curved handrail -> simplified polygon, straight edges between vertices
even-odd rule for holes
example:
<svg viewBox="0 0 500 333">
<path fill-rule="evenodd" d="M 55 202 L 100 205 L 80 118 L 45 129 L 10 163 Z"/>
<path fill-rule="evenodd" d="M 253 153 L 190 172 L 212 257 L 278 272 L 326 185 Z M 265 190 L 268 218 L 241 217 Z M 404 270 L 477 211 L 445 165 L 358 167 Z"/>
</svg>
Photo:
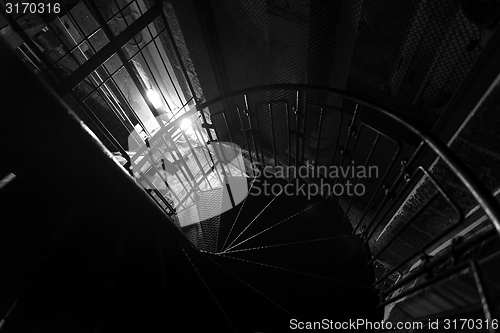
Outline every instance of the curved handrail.
<svg viewBox="0 0 500 333">
<path fill-rule="evenodd" d="M 393 120 L 402 125 L 419 137 L 442 159 L 473 195 L 479 204 L 484 210 L 500 236 L 500 205 L 486 188 L 452 151 L 431 132 L 420 128 L 405 116 L 390 108 L 379 103 L 373 102 L 348 92 L 339 89 L 316 85 L 296 84 L 290 84 L 273 84 L 256 86 L 235 91 L 215 98 L 196 105 L 196 109 L 201 112 L 205 108 L 228 99 L 257 92 L 282 90 L 312 92 L 323 92 L 349 99 L 357 103 L 368 107 L 380 114 Z"/>
</svg>

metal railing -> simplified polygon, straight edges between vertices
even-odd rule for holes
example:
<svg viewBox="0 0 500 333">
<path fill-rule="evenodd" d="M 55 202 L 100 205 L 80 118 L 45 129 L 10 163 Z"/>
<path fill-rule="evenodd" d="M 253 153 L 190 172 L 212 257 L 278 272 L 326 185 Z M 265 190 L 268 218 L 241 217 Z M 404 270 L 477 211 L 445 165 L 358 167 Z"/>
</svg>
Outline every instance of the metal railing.
<svg viewBox="0 0 500 333">
<path fill-rule="evenodd" d="M 244 89 L 197 105 L 198 112 L 210 109 L 212 123 L 204 122 L 205 129 L 215 129 L 219 140 L 237 143 L 246 153 L 246 157 L 260 168 L 273 167 L 302 167 L 310 170 L 354 165 L 354 157 L 363 166 L 377 165 L 381 170 L 377 180 L 366 185 L 366 196 L 322 194 L 339 202 L 345 211 L 344 219 L 350 218 L 353 225 L 353 233 L 358 233 L 373 252 L 367 264 L 378 264 L 402 234 L 424 214 L 428 215 L 432 204 L 439 203 L 443 212 L 451 212 L 452 222 L 436 231 L 424 244 L 404 259 L 390 266 L 372 285 L 380 289 L 380 307 L 402 299 L 464 270 L 472 271 L 481 303 L 469 306 L 480 306 L 486 319 L 492 321 L 493 298 L 484 282 L 481 265 L 498 257 L 498 252 L 487 258 L 471 258 L 465 254 L 485 242 L 497 241 L 500 234 L 500 206 L 492 195 L 446 145 L 441 142 L 431 133 L 418 128 L 398 112 L 343 91 L 325 87 L 294 84 L 275 84 Z M 482 213 L 477 220 L 487 221 L 480 232 L 466 239 L 457 236 L 450 245 L 448 251 L 436 251 L 437 247 L 453 238 L 468 216 L 471 205 L 458 202 L 452 190 L 458 186 L 465 188 L 478 206 Z M 394 122 L 406 128 L 413 137 L 407 140 L 419 144 L 411 146 L 404 140 L 393 138 L 366 121 L 364 115 L 374 113 L 384 122 Z M 383 232 L 405 208 L 409 199 L 400 197 L 410 188 L 413 196 L 422 189 L 428 189 L 405 219 L 406 223 L 389 237 L 381 240 Z M 434 153 L 436 160 L 432 166 L 419 165 L 419 157 L 425 151 Z M 310 184 L 319 181 L 297 173 L 285 180 L 297 179 Z M 349 182 L 348 176 L 328 180 L 332 186 Z M 462 310 L 454 309 L 454 317 L 472 314 L 467 306 Z M 431 318 L 448 317 L 451 312 L 444 312 Z M 396 283 L 390 279 L 395 273 L 401 276 Z M 453 176 L 459 180 L 452 188 Z M 328 117 L 337 121 L 325 124 Z M 320 149 L 325 143 L 330 149 Z M 324 173 L 318 178 L 328 178 Z M 318 100 L 328 101 L 321 105 Z"/>
</svg>

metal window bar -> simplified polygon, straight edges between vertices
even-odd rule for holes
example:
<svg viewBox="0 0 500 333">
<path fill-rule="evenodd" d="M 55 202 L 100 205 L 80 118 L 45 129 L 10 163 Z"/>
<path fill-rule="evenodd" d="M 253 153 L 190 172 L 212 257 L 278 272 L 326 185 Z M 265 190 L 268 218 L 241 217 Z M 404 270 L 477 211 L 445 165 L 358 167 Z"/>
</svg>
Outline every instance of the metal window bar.
<svg viewBox="0 0 500 333">
<path fill-rule="evenodd" d="M 93 118 L 92 121 L 97 124 L 101 131 L 106 136 L 108 141 L 109 141 L 114 145 L 117 150 L 121 151 L 123 157 L 127 159 L 127 155 L 124 152 L 123 147 L 117 143 L 113 136 L 106 133 L 108 131 L 103 127 L 101 122 L 97 120 L 95 116 L 91 113 L 87 111 L 87 114 Z M 24 41 L 32 45 L 31 49 L 36 51 L 37 53 L 38 49 L 29 38 L 30 37 L 24 36 L 25 37 Z M 50 73 L 58 77 L 57 71 L 53 69 L 54 67 L 49 64 L 46 64 L 46 68 L 52 69 Z M 91 38 L 93 34 L 89 35 L 91 36 L 86 36 L 82 42 L 86 42 Z M 38 57 L 43 61 L 47 62 L 42 54 Z M 109 106 L 110 106 L 111 110 L 116 111 L 115 107 L 109 105 L 109 101 L 107 101 Z M 71 11 L 68 11 L 68 17 L 72 18 Z M 90 47 L 93 47 L 92 43 L 88 43 Z M 50 22 L 46 22 L 48 26 L 51 25 Z M 83 105 L 82 101 L 80 100 L 79 104 Z M 57 80 L 62 81 L 60 76 Z M 71 94 L 72 97 L 75 97 L 75 94 Z M 74 98 L 78 101 L 80 99 L 76 98 Z M 84 36 L 86 34 L 81 34 Z M 75 49 L 79 48 L 77 46 Z M 107 98 L 104 98 L 105 101 Z M 120 119 L 121 117 L 117 117 Z"/>
<path fill-rule="evenodd" d="M 196 94 L 187 70 L 183 61 L 180 53 L 174 38 L 167 19 L 163 11 L 161 11 L 160 16 L 163 21 L 170 41 L 173 46 L 174 46 L 173 49 L 177 59 L 185 78 L 190 92 L 192 97 L 196 100 L 197 100 L 201 97 L 196 95 Z"/>
<path fill-rule="evenodd" d="M 114 137 L 96 116 L 93 112 L 84 105 L 83 101 L 79 101 L 82 108 L 86 109 L 87 113 L 91 118 L 92 122 L 97 125 L 99 130 L 103 133 L 107 140 L 118 150 L 119 150 L 124 158 L 129 159 L 123 148 Z M 40 60 L 44 63 L 47 68 L 53 69 L 53 66 L 48 62 L 46 58 L 41 52 L 31 39 L 27 36 L 25 32 L 21 30 L 16 29 L 21 29 L 20 28 L 15 21 L 9 20 L 8 15 L 7 18 L 10 22 L 20 34 L 24 41 L 37 55 Z M 56 70 L 52 70 L 51 74 L 55 76 L 56 79 L 60 81 L 62 79 L 60 75 Z M 74 94 L 71 94 L 72 97 L 78 100 L 80 98 Z"/>
<path fill-rule="evenodd" d="M 143 52 L 150 43 L 154 44 L 156 50 L 160 55 L 161 52 L 157 44 L 157 38 L 159 35 L 167 30 L 167 27 L 161 30 L 154 35 L 151 31 L 150 25 L 149 23 L 146 27 L 149 33 L 150 39 L 143 47 L 139 46 L 137 51 L 131 55 L 131 59 L 135 58 L 136 56 L 140 54 L 149 71 L 157 89 L 158 89 L 173 116 L 175 115 L 173 110 L 164 94 L 163 90 L 158 88 L 160 86 L 157 79 L 152 70 L 150 65 L 150 61 L 146 60 Z M 170 82 L 174 82 L 170 73 L 166 65 L 164 57 L 159 57 L 169 78 Z M 178 98 L 182 103 L 183 99 L 179 93 L 178 89 L 174 83 L 174 90 Z M 141 8 L 141 6 L 137 6 L 141 15 L 144 14 Z M 129 26 L 127 20 L 124 20 L 127 26 Z"/>
</svg>

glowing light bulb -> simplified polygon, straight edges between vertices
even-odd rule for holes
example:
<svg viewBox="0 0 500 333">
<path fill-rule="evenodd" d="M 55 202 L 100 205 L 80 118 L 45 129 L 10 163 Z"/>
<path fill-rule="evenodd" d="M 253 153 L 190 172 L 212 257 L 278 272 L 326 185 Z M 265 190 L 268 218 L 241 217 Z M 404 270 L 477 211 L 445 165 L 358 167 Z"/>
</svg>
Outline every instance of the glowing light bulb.
<svg viewBox="0 0 500 333">
<path fill-rule="evenodd" d="M 192 124 L 191 119 L 187 118 L 186 118 L 182 120 L 180 124 L 180 128 L 183 130 L 185 130 L 189 128 Z"/>
<path fill-rule="evenodd" d="M 161 98 L 157 92 L 151 89 L 147 91 L 147 96 L 148 98 L 155 108 L 156 109 L 157 109 L 163 106 L 163 104 Z"/>
</svg>

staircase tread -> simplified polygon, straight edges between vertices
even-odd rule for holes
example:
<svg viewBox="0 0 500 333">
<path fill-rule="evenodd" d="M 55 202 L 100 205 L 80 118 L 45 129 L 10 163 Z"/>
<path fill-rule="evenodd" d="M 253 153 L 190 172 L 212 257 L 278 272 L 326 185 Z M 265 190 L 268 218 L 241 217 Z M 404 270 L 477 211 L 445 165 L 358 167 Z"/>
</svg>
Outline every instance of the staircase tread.
<svg viewBox="0 0 500 333">
<path fill-rule="evenodd" d="M 299 274 L 267 266 L 250 263 L 219 255 L 216 259 L 219 263 L 247 281 L 247 282 L 285 308 L 297 318 L 306 321 L 320 320 L 324 318 L 329 318 L 335 320 L 345 320 L 359 318 L 376 318 L 374 309 L 377 302 L 376 291 L 365 286 L 343 281 L 334 281 L 304 274 Z"/>
</svg>

